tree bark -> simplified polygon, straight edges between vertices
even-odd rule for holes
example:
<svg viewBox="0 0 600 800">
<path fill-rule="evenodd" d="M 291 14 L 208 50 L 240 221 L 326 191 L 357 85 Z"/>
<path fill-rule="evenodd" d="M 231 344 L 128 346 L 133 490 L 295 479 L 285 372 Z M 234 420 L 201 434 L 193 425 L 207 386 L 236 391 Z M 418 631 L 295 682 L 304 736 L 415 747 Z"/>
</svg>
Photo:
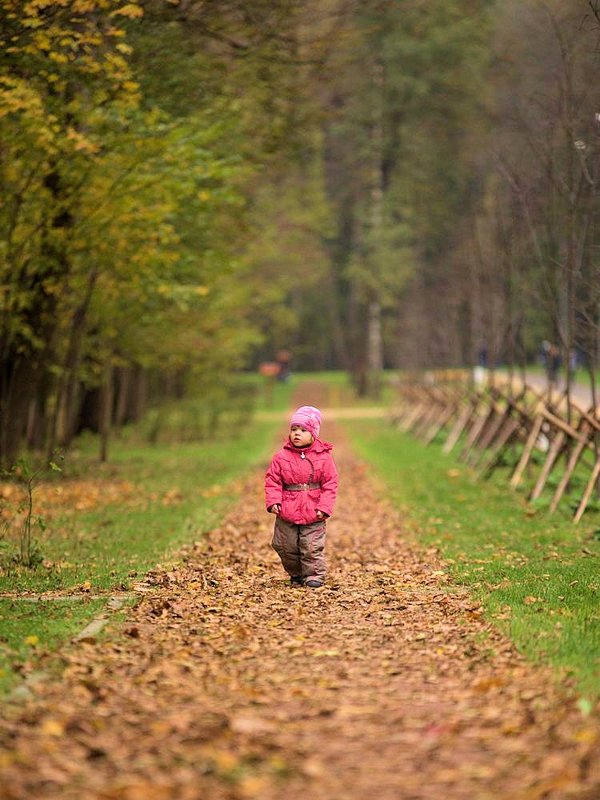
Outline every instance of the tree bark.
<svg viewBox="0 0 600 800">
<path fill-rule="evenodd" d="M 381 311 L 378 283 L 380 279 L 381 266 L 378 262 L 381 258 L 381 247 L 384 230 L 384 181 L 383 154 L 384 142 L 383 119 L 384 65 L 379 59 L 374 63 L 373 80 L 376 102 L 372 136 L 373 151 L 372 184 L 370 191 L 371 216 L 369 258 L 369 268 L 373 274 L 370 279 L 374 286 L 368 304 L 367 313 L 366 394 L 375 399 L 380 398 L 383 363 L 383 345 Z"/>
<path fill-rule="evenodd" d="M 103 382 L 101 390 L 100 417 L 100 462 L 105 463 L 108 458 L 108 448 L 113 416 L 114 388 L 113 382 L 114 376 L 114 370 L 108 357 L 104 365 L 103 376 Z"/>
</svg>

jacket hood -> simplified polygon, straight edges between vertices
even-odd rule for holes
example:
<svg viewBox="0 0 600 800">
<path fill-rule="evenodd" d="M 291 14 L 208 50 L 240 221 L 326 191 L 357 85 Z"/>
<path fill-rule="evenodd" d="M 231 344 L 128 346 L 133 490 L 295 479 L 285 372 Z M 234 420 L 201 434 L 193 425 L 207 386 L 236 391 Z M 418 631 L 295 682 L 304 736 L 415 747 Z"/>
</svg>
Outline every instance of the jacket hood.
<svg viewBox="0 0 600 800">
<path fill-rule="evenodd" d="M 288 438 L 284 443 L 283 447 L 288 450 L 307 453 L 317 453 L 328 452 L 332 450 L 333 444 L 322 440 L 318 438 L 315 439 L 310 446 L 303 448 L 298 448 L 293 445 Z"/>
</svg>

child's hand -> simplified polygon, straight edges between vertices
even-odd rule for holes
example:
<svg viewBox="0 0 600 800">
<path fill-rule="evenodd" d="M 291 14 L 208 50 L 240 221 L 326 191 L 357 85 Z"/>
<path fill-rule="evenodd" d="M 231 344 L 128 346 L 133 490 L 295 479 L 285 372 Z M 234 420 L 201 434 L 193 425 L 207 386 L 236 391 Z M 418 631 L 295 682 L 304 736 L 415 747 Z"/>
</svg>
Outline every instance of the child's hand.
<svg viewBox="0 0 600 800">
<path fill-rule="evenodd" d="M 323 512 L 319 510 L 317 510 L 316 513 L 317 519 L 321 520 L 327 518 L 328 515 Z"/>
<path fill-rule="evenodd" d="M 281 512 L 281 508 L 280 504 L 275 504 L 269 509 L 270 513 L 277 515 Z"/>
</svg>

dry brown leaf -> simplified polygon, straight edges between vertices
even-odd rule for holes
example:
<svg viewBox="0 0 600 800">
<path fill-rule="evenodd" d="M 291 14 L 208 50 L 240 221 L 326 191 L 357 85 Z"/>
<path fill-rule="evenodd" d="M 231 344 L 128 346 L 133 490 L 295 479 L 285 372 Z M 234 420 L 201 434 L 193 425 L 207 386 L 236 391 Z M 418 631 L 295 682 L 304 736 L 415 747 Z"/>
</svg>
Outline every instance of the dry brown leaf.
<svg viewBox="0 0 600 800">
<path fill-rule="evenodd" d="M 572 694 L 558 687 L 547 670 L 529 665 L 485 619 L 480 605 L 461 587 L 449 586 L 449 575 L 435 548 L 422 549 L 369 478 L 369 470 L 348 451 L 340 435 L 333 435 L 342 481 L 338 509 L 328 525 L 329 581 L 321 592 L 291 589 L 270 544 L 272 521 L 261 511 L 261 472 L 244 486 L 244 500 L 206 539 L 184 548 L 178 568 L 156 568 L 135 584 L 141 600 L 124 625 L 125 638 L 81 645 L 64 653 L 65 667 L 61 680 L 50 682 L 25 707 L 8 709 L 0 719 L 0 785 L 10 787 L 10 800 L 211 800 L 290 800 L 439 799 L 556 800 L 600 797 L 600 727 L 597 710 L 582 718 Z M 180 502 L 177 489 L 152 499 L 140 488 L 114 485 L 123 503 Z M 78 490 L 66 487 L 55 503 L 98 502 L 90 486 L 81 484 Z M 534 607 L 542 601 L 529 595 L 523 602 Z"/>
</svg>

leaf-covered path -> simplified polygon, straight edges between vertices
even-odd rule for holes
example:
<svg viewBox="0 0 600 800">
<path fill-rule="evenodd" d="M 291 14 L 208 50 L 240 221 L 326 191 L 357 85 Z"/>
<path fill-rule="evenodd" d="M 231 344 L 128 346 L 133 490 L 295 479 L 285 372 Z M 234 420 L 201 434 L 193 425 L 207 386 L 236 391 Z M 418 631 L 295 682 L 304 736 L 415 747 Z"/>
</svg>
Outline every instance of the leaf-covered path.
<svg viewBox="0 0 600 800">
<path fill-rule="evenodd" d="M 268 800 L 418 800 L 528 800 L 566 798 L 597 800 L 600 796 L 599 730 L 595 720 L 582 717 L 572 700 L 555 687 L 549 674 L 524 662 L 505 639 L 484 623 L 480 610 L 464 590 L 451 585 L 435 552 L 422 552 L 404 536 L 400 517 L 381 497 L 366 470 L 336 437 L 336 458 L 343 478 L 337 513 L 329 525 L 330 580 L 326 588 L 314 591 L 290 588 L 269 545 L 272 520 L 262 510 L 261 473 L 249 481 L 245 503 L 233 509 L 224 525 L 184 554 L 184 565 L 170 572 L 154 571 L 137 588 L 143 599 L 130 614 L 122 637 L 79 645 L 69 654 L 62 682 L 42 685 L 27 706 L 7 706 L 1 725 L 0 796 L 12 800 L 59 798 L 67 800 L 203 800 L 257 798 Z"/>
</svg>

